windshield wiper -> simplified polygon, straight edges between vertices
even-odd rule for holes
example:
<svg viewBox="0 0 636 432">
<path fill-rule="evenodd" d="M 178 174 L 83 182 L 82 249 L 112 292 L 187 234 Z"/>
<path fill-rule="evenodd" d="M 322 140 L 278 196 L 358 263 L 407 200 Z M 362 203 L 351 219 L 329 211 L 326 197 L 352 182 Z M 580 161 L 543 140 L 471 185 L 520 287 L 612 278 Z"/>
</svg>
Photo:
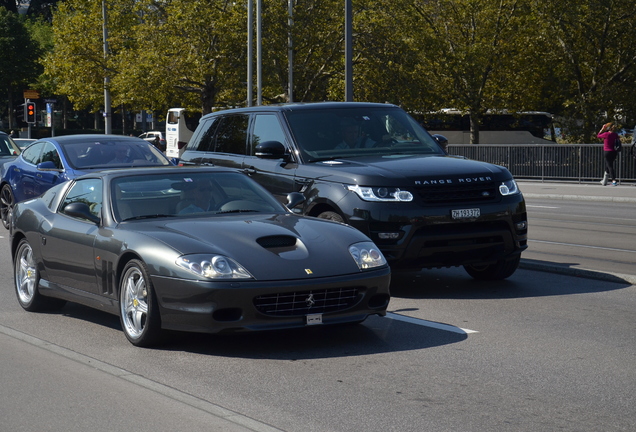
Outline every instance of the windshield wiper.
<svg viewBox="0 0 636 432">
<path fill-rule="evenodd" d="M 260 212 L 259 210 L 247 209 L 235 209 L 233 210 L 219 211 L 214 214 L 223 214 L 234 213 L 253 212 Z"/>
<path fill-rule="evenodd" d="M 143 215 L 131 217 L 121 220 L 124 221 L 135 220 L 150 219 L 154 218 L 171 217 L 177 217 L 177 215 L 171 214 L 150 214 L 146 215 Z"/>
</svg>

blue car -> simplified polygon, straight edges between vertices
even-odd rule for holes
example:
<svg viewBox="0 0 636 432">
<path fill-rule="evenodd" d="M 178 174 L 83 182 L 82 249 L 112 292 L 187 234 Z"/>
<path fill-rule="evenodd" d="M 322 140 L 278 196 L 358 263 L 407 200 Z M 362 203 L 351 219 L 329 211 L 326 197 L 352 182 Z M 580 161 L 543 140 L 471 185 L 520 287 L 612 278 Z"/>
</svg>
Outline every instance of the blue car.
<svg viewBox="0 0 636 432">
<path fill-rule="evenodd" d="M 72 135 L 40 139 L 25 149 L 17 158 L 3 164 L 0 168 L 1 181 L 0 190 L 0 210 L 3 227 L 8 228 L 10 220 L 11 208 L 14 203 L 37 197 L 51 187 L 95 170 L 129 167 L 156 166 L 174 165 L 164 154 L 151 144 L 139 138 L 126 136 L 93 134 L 95 135 Z"/>
</svg>

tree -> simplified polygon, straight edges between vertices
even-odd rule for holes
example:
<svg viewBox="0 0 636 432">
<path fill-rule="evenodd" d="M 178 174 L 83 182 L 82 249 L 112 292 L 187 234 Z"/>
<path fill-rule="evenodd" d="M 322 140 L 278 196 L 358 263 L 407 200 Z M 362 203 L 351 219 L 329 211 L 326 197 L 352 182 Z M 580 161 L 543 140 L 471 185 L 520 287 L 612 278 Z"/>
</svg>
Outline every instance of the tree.
<svg viewBox="0 0 636 432">
<path fill-rule="evenodd" d="M 569 126 L 575 137 L 584 142 L 595 142 L 596 132 L 602 123 L 608 119 L 621 120 L 627 115 L 633 120 L 636 110 L 636 105 L 633 94 L 633 84 L 636 78 L 636 46 L 633 42 L 636 36 L 636 6 L 633 0 L 566 0 L 557 3 L 539 2 L 535 4 L 536 12 L 543 24 L 542 31 L 553 43 L 553 47 L 557 54 L 554 58 L 560 65 L 560 71 L 567 79 L 569 87 L 562 90 L 563 98 L 562 102 L 568 117 L 581 122 L 572 121 Z"/>
<path fill-rule="evenodd" d="M 40 54 L 39 47 L 30 36 L 27 29 L 18 15 L 0 6 L 0 50 L 3 54 L 2 62 L 0 62 L 0 88 L 7 89 L 8 111 L 9 128 L 14 128 L 13 107 L 15 96 L 15 90 L 21 90 L 25 85 L 33 80 L 42 72 L 37 60 Z"/>
<path fill-rule="evenodd" d="M 513 78 L 519 71 L 519 54 L 522 50 L 523 18 L 527 11 L 524 0 L 502 0 L 495 2 L 488 0 L 414 0 L 405 24 L 413 31 L 410 41 L 410 54 L 417 56 L 422 82 L 437 89 L 438 97 L 446 103 L 446 107 L 456 108 L 469 114 L 471 143 L 478 144 L 480 118 L 489 109 L 499 110 L 512 108 L 519 101 L 515 92 L 517 81 Z"/>
</svg>

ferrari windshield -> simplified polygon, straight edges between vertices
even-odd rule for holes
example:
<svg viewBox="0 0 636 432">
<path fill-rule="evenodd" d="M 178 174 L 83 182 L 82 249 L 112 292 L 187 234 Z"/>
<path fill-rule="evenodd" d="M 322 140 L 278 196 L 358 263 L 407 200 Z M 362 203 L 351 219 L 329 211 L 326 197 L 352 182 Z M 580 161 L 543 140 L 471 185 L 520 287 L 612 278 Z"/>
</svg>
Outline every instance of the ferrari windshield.
<svg viewBox="0 0 636 432">
<path fill-rule="evenodd" d="M 303 159 L 308 162 L 340 158 L 400 154 L 444 154 L 437 142 L 413 119 L 401 109 L 386 105 L 388 107 L 351 107 L 339 109 L 319 109 L 311 110 L 305 109 L 288 112 L 287 117 Z"/>
<path fill-rule="evenodd" d="M 120 221 L 167 217 L 176 217 L 209 216 L 228 213 L 255 212 L 285 212 L 286 210 L 275 198 L 256 183 L 243 174 L 230 172 L 221 172 L 215 173 L 208 170 L 194 173 L 180 170 L 171 170 L 161 174 L 148 174 L 114 178 L 111 187 L 111 198 L 115 219 Z"/>
</svg>

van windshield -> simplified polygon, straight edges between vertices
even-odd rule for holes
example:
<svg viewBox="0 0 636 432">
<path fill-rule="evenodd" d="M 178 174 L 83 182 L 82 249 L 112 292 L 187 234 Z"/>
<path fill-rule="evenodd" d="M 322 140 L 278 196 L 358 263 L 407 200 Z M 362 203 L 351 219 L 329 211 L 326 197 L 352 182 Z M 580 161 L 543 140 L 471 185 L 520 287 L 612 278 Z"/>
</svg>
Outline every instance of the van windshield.
<svg viewBox="0 0 636 432">
<path fill-rule="evenodd" d="M 333 159 L 396 154 L 445 154 L 440 146 L 420 125 L 401 109 L 393 107 L 382 108 L 374 107 L 351 107 L 342 109 L 332 109 L 298 110 L 285 113 L 304 161 L 311 162 Z"/>
</svg>

